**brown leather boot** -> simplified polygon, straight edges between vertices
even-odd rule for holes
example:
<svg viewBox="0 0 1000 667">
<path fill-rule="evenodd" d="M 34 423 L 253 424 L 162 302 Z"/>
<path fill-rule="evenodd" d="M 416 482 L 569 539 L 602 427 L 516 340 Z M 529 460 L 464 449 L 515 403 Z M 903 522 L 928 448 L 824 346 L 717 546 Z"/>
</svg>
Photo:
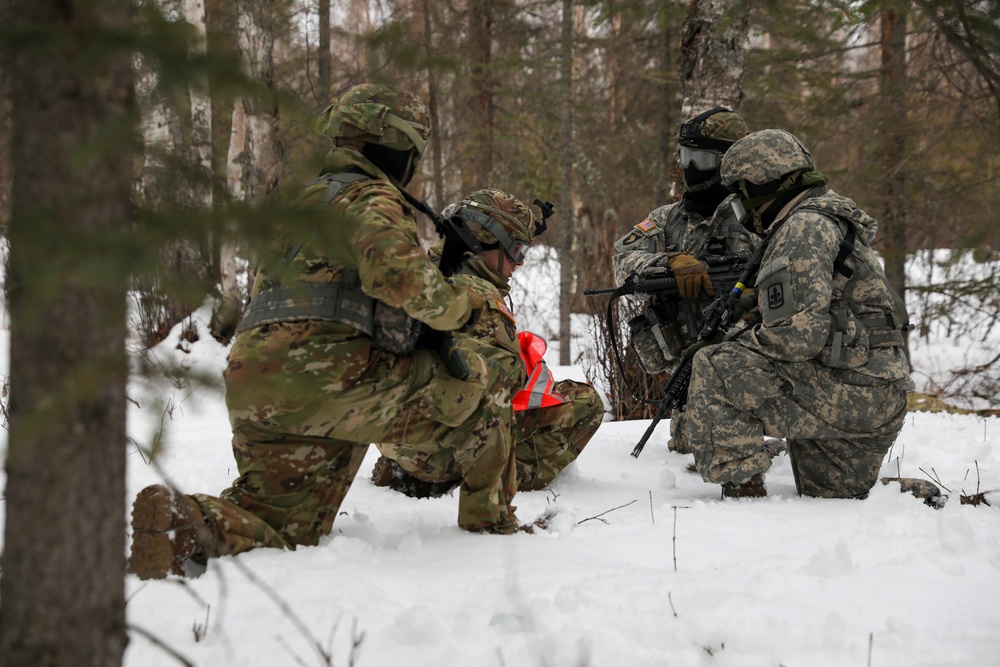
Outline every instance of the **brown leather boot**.
<svg viewBox="0 0 1000 667">
<path fill-rule="evenodd" d="M 128 571 L 142 579 L 163 579 L 169 574 L 184 575 L 184 564 L 189 558 L 202 551 L 209 542 L 210 532 L 200 509 L 194 501 L 161 485 L 152 485 L 141 490 L 134 501 L 131 520 L 132 540 Z"/>
<path fill-rule="evenodd" d="M 420 499 L 438 497 L 446 494 L 459 485 L 460 479 L 436 482 L 422 480 L 410 474 L 401 467 L 395 461 L 384 456 L 380 456 L 375 465 L 372 472 L 372 485 L 380 487 L 388 487 L 409 497 Z"/>
<path fill-rule="evenodd" d="M 742 483 L 729 482 L 722 484 L 722 498 L 755 498 L 766 497 L 767 493 L 763 473 L 758 473 Z"/>
<path fill-rule="evenodd" d="M 371 480 L 373 485 L 377 487 L 384 487 L 389 486 L 395 470 L 399 469 L 398 465 L 391 459 L 383 455 L 378 458 L 373 468 Z"/>
</svg>

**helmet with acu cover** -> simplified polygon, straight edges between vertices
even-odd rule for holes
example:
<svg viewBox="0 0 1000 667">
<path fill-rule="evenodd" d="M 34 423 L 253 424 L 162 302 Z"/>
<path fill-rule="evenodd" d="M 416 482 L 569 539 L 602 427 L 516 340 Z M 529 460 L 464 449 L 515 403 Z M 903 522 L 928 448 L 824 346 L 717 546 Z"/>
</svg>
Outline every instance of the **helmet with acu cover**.
<svg viewBox="0 0 1000 667">
<path fill-rule="evenodd" d="M 777 181 L 794 172 L 802 170 L 810 171 L 816 168 L 810 153 L 799 140 L 787 131 L 775 129 L 766 129 L 752 133 L 735 143 L 724 156 L 721 167 L 722 183 L 729 188 L 740 181 L 761 185 Z"/>
</svg>

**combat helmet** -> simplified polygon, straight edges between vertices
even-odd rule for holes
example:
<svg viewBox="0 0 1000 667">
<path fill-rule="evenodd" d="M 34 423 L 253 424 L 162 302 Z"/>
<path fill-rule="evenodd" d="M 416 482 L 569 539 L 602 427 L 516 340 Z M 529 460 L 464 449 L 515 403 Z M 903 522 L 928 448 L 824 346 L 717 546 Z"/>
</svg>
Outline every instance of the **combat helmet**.
<svg viewBox="0 0 1000 667">
<path fill-rule="evenodd" d="M 810 171 L 816 168 L 811 154 L 796 137 L 786 131 L 777 129 L 765 129 L 751 134 L 735 143 L 725 155 L 721 168 L 722 181 L 725 186 L 731 188 L 740 180 L 757 185 L 762 185 L 780 180 L 792 173 L 802 170 Z"/>
<path fill-rule="evenodd" d="M 327 107 L 319 116 L 316 125 L 317 132 L 332 139 L 337 146 L 351 146 L 359 150 L 384 172 L 404 185 L 410 180 L 420 156 L 424 151 L 430 135 L 429 115 L 424 105 L 411 93 L 389 84 L 365 83 L 351 88 L 336 102 Z"/>
<path fill-rule="evenodd" d="M 502 247 L 510 260 L 517 264 L 523 263 L 525 255 L 535 237 L 544 230 L 531 210 L 516 197 L 499 189 L 488 188 L 475 191 L 459 202 L 454 203 L 445 208 L 443 212 L 444 217 L 458 216 L 465 222 L 469 229 L 486 250 Z"/>
<path fill-rule="evenodd" d="M 721 157 L 735 142 L 748 134 L 749 129 L 742 117 L 725 107 L 715 107 L 694 117 L 681 125 L 678 134 L 678 158 L 683 168 L 693 163 L 694 167 L 702 171 L 715 170 L 719 168 Z"/>
<path fill-rule="evenodd" d="M 811 154 L 793 135 L 784 130 L 767 129 L 755 132 L 736 142 L 724 156 L 720 171 L 723 184 L 739 196 L 733 203 L 734 211 L 745 227 L 759 234 L 763 235 L 774 220 L 781 205 L 797 192 L 814 184 L 825 183 L 825 177 L 817 173 L 813 175 L 820 178 L 803 178 L 816 169 Z"/>
</svg>

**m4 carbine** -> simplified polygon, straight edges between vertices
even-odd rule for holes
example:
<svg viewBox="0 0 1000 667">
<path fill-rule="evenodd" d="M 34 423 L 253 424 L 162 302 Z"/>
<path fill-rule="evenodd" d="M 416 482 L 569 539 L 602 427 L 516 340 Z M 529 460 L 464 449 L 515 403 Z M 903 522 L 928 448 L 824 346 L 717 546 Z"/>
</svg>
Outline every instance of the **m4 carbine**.
<svg viewBox="0 0 1000 667">
<path fill-rule="evenodd" d="M 619 287 L 589 289 L 584 291 L 584 296 L 592 296 L 610 294 L 614 297 L 628 295 L 653 295 L 671 297 L 680 297 L 675 277 L 667 274 L 669 270 L 663 267 L 656 267 L 639 276 L 633 274 Z M 730 289 L 736 280 L 740 278 L 748 262 L 746 257 L 739 255 L 708 255 L 700 259 L 707 267 L 707 272 L 714 288 L 716 294 L 722 294 Z"/>
</svg>

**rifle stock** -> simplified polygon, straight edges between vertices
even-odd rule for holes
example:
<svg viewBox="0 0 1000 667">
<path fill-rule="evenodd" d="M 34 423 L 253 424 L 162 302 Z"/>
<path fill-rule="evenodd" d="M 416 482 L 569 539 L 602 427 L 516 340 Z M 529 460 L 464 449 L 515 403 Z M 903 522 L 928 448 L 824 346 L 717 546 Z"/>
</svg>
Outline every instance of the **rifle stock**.
<svg viewBox="0 0 1000 667">
<path fill-rule="evenodd" d="M 451 277 L 461 266 L 468 254 L 474 256 L 482 252 L 481 245 L 460 217 L 454 216 L 447 220 L 425 203 L 417 199 L 405 191 L 401 190 L 404 197 L 413 207 L 431 219 L 439 236 L 444 240 L 444 246 L 439 264 L 440 269 L 445 278 Z M 427 348 L 434 349 L 444 362 L 450 374 L 457 379 L 466 380 L 471 374 L 471 369 L 462 352 L 457 346 L 452 332 L 435 330 L 424 325 L 420 338 L 420 343 Z"/>
</svg>

